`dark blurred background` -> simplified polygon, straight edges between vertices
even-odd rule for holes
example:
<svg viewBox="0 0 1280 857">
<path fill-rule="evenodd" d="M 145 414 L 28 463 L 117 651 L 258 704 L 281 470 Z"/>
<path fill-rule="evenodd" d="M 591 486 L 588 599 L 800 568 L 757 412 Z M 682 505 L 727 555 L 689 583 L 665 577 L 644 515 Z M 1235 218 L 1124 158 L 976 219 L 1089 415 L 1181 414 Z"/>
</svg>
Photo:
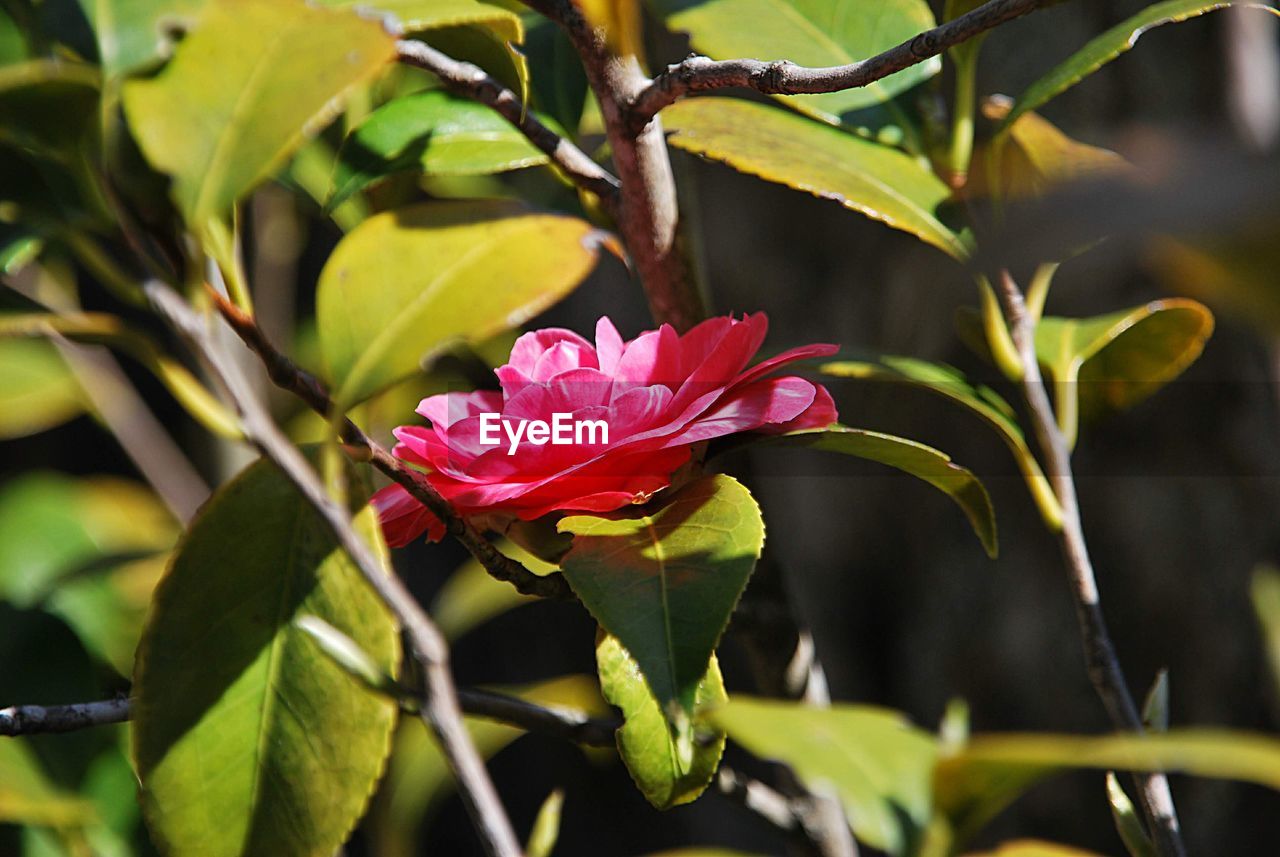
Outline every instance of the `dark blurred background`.
<svg viewBox="0 0 1280 857">
<path fill-rule="evenodd" d="M 902 434 L 938 447 L 982 477 L 992 494 L 1000 529 L 1000 557 L 989 561 L 959 511 L 929 486 L 872 465 L 799 451 L 754 451 L 752 486 L 765 509 L 769 552 L 780 565 L 803 621 L 811 627 L 835 700 L 892 706 L 932 729 L 952 698 L 968 700 L 974 730 L 1107 731 L 1110 725 L 1088 681 L 1062 563 L 999 439 L 969 414 L 923 392 L 850 382 L 832 382 L 843 423 Z M 1140 697 L 1161 667 L 1170 671 L 1172 723 L 1275 731 L 1280 721 L 1249 592 L 1251 572 L 1280 553 L 1280 435 L 1276 343 L 1256 320 L 1224 311 L 1202 357 L 1179 380 L 1134 409 L 1085 428 L 1076 455 L 1081 504 L 1108 620 L 1132 689 Z M 769 351 L 815 341 L 839 342 L 847 356 L 901 354 L 947 362 L 1002 389 L 997 374 L 965 349 L 953 330 L 954 310 L 976 303 L 972 280 L 942 253 L 838 206 L 675 153 L 717 312 L 767 310 L 771 321 Z M 1157 30 L 1131 52 L 1048 105 L 1042 113 L 1075 138 L 1139 158 L 1158 152 L 1210 186 L 1217 177 L 1197 172 L 1196 158 L 1250 170 L 1280 172 L 1263 125 L 1250 128 L 1232 111 L 1231 45 L 1262 27 L 1262 47 L 1276 51 L 1275 33 L 1264 15 L 1232 11 Z M 590 760 L 574 746 L 530 735 L 496 756 L 491 767 L 518 829 L 526 830 L 550 789 L 566 789 L 560 855 L 636 855 L 694 843 L 781 854 L 784 843 L 771 829 L 711 790 L 698 803 L 661 814 L 648 807 L 619 764 Z M 460 683 L 521 683 L 571 672 L 592 673 L 593 622 L 575 606 L 543 603 L 516 609 L 464 637 L 453 658 Z M 980 92 L 1014 94 L 1093 36 L 1147 4 L 1085 0 L 1055 7 L 998 29 L 983 50 Z M 1280 796 L 1255 787 L 1174 777 L 1173 786 L 1191 854 L 1264 855 L 1280 853 Z M 1101 771 L 1064 776 L 1036 788 L 992 823 L 979 845 L 1023 835 L 1062 841 L 1109 854 L 1123 853 L 1107 809 Z M 1068 262 L 1058 274 L 1048 308 L 1055 315 L 1094 315 L 1169 294 L 1147 241 L 1136 236 Z M 76 473 L 133 473 L 112 440 L 84 418 L 45 434 L 0 446 L 9 474 L 44 466 Z M 628 337 L 650 326 L 642 296 L 618 263 L 608 260 L 588 282 L 540 321 L 587 331 L 606 312 Z M 465 557 L 451 544 L 402 551 L 397 564 L 425 600 Z M 422 855 L 480 854 L 460 803 L 450 797 L 438 805 Z M 300 294 L 307 295 L 337 234 L 312 235 L 297 269 Z M 730 692 L 751 692 L 751 676 L 732 628 L 721 653 Z M 165 421 L 197 436 L 161 394 L 154 396 Z M 1186 200 L 1193 225 L 1232 229 L 1230 216 L 1199 225 L 1192 194 Z M 657 60 L 679 59 L 685 51 L 678 39 L 667 39 Z M 1260 214 L 1255 200 L 1236 212 L 1242 223 Z M 365 854 L 359 834 L 348 853 Z M 736 764 L 759 767 L 730 750 Z M 209 475 L 227 465 L 205 461 Z"/>
</svg>

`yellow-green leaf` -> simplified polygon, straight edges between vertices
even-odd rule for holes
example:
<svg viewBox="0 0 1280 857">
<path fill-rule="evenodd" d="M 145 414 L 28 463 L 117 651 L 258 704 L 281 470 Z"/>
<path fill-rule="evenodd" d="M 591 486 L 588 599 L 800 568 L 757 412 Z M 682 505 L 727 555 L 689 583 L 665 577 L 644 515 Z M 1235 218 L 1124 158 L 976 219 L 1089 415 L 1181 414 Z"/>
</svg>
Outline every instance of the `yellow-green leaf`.
<svg viewBox="0 0 1280 857">
<path fill-rule="evenodd" d="M 526 846 L 526 857 L 551 857 L 559 836 L 564 798 L 564 790 L 556 789 L 551 792 L 540 807 Z"/>
<path fill-rule="evenodd" d="M 1052 187 L 1079 181 L 1096 181 L 1128 171 L 1129 163 L 1115 152 L 1075 140 L 1035 112 L 1026 112 L 974 158 L 970 183 L 971 189 L 1004 200 L 1026 199 L 1042 195 Z M 988 118 L 997 119 L 1008 113 L 1008 104 L 988 102 L 983 109 Z"/>
<path fill-rule="evenodd" d="M 1262 631 L 1267 661 L 1269 665 L 1274 689 L 1280 693 L 1280 570 L 1268 565 L 1263 565 L 1254 570 L 1251 588 L 1251 599 Z"/>
<path fill-rule="evenodd" d="M 574 534 L 573 546 L 560 564 L 566 579 L 599 624 L 617 638 L 635 660 L 665 715 L 674 719 L 681 708 L 688 719 L 695 711 L 699 686 L 707 672 L 712 654 L 760 555 L 764 540 L 764 526 L 757 503 L 745 487 L 728 475 L 714 475 L 691 482 L 655 508 L 637 514 L 623 511 L 606 516 L 576 515 L 561 519 L 558 530 Z"/>
<path fill-rule="evenodd" d="M 1053 380 L 1057 418 L 1070 444 L 1076 439 L 1078 419 L 1089 419 L 1107 411 L 1127 408 L 1146 398 L 1180 374 L 1199 356 L 1214 327 L 1213 316 L 1206 307 L 1192 300 L 1175 298 L 1153 301 L 1139 307 L 1089 319 L 1043 318 L 1036 329 L 1037 357 Z"/>
<path fill-rule="evenodd" d="M 469 25 L 485 27 L 501 40 L 519 43 L 523 40 L 524 32 L 521 17 L 508 8 L 481 0 L 374 0 L 366 3 L 361 0 L 320 0 L 320 5 L 339 7 L 363 6 L 379 12 L 391 13 L 400 23 L 405 33 L 419 33 L 441 28 Z"/>
<path fill-rule="evenodd" d="M 1277 10 L 1266 4 L 1254 2 L 1206 2 L 1202 0 L 1168 0 L 1151 5 L 1096 37 L 1074 54 L 1028 87 L 1017 99 L 1004 124 L 1009 125 L 1025 113 L 1036 109 L 1133 47 L 1144 33 L 1151 29 L 1165 24 L 1178 22 L 1229 6 L 1244 6 L 1266 10 L 1274 14 L 1280 14 Z"/>
<path fill-rule="evenodd" d="M 602 693 L 607 700 L 622 711 L 625 724 L 615 733 L 619 753 L 638 789 L 655 808 L 664 809 L 693 801 L 704 791 L 717 769 L 725 744 L 725 732 L 704 722 L 702 712 L 728 701 L 718 663 L 713 653 L 705 673 L 697 685 L 692 718 L 673 720 L 666 714 L 634 659 L 616 637 L 602 632 L 597 638 L 596 655 Z"/>
<path fill-rule="evenodd" d="M 813 791 L 833 791 L 840 799 L 855 835 L 870 846 L 898 855 L 929 822 L 931 810 L 930 773 L 937 755 L 933 738 L 910 725 L 899 713 L 869 706 L 839 705 L 821 709 L 800 703 L 735 696 L 727 705 L 710 713 L 710 718 L 727 732 L 731 739 L 760 757 L 785 762 Z"/>
<path fill-rule="evenodd" d="M 78 0 L 95 35 L 104 76 L 112 78 L 141 70 L 158 62 L 172 51 L 173 32 L 180 27 L 187 31 L 197 24 L 200 13 L 209 0 Z"/>
<path fill-rule="evenodd" d="M 353 86 L 370 78 L 394 57 L 394 40 L 377 22 L 360 18 L 353 11 L 318 9 L 300 0 L 211 0 L 195 32 L 182 41 L 169 64 L 152 79 L 131 81 L 124 86 L 124 107 L 141 148 L 154 167 L 173 176 L 173 196 L 191 227 L 202 230 L 208 220 L 226 216 L 236 201 L 283 164 L 306 137 L 319 131 L 339 110 L 342 96 Z"/>
<path fill-rule="evenodd" d="M 38 340 L 20 340 L 0 338 L 0 439 L 7 439 L 34 434 L 57 426 L 79 415 L 85 408 L 85 400 L 78 383 L 69 368 L 52 343 Z"/>
<path fill-rule="evenodd" d="M 688 32 L 694 49 L 721 60 L 749 57 L 766 61 L 785 60 L 806 66 L 838 66 L 864 60 L 909 39 L 936 24 L 932 12 L 925 0 L 705 0 L 689 4 L 666 1 L 659 7 L 674 9 L 665 19 L 671 28 Z M 942 68 L 939 58 L 932 58 L 866 86 L 838 92 L 780 97 L 794 109 L 837 125 L 844 114 L 880 103 L 932 77 Z"/>
<path fill-rule="evenodd" d="M 23 738 L 0 738 L 0 824 L 35 825 L 62 828 L 86 825 L 97 817 L 92 803 L 61 791 L 46 776 L 37 757 Z"/>
<path fill-rule="evenodd" d="M 441 587 L 432 604 L 430 614 L 447 639 L 453 641 L 492 618 L 518 606 L 539 601 L 536 597 L 521 594 L 511 584 L 494 579 L 479 561 L 473 557 L 462 564 Z M 518 561 L 536 574 L 545 574 L 555 571 L 556 567 L 539 559 L 511 542 L 503 540 L 495 545 L 504 554 Z"/>
<path fill-rule="evenodd" d="M 335 249 L 321 273 L 317 296 L 317 317 L 320 343 L 341 404 L 350 406 L 419 370 L 423 362 L 459 341 L 479 343 L 501 331 L 520 325 L 562 298 L 585 278 L 598 259 L 599 234 L 584 220 L 558 214 L 535 212 L 511 201 L 424 203 L 376 215 L 348 234 Z"/>
<path fill-rule="evenodd" d="M 397 704 L 365 688 L 331 660 L 294 621 L 304 614 L 319 617 L 352 639 L 385 673 L 393 674 L 399 661 L 399 639 L 395 622 L 318 515 L 274 466 L 261 460 L 215 494 L 192 525 L 158 589 L 139 650 L 134 679 L 133 749 L 143 808 L 153 840 L 164 855 L 332 855 L 362 814 L 388 754 Z M 367 508 L 358 514 L 355 526 L 384 564 L 387 560 L 374 510 Z"/>
<path fill-rule="evenodd" d="M 820 124 L 772 106 L 721 97 L 705 97 L 682 101 L 662 112 L 671 145 L 730 166 L 739 171 L 838 202 L 845 207 L 909 233 L 959 259 L 968 253 L 961 239 L 938 219 L 937 208 L 950 197 L 950 190 L 929 169 L 902 152 Z"/>
<path fill-rule="evenodd" d="M 1003 843 L 993 850 L 973 853 L 966 857 L 1101 857 L 1096 853 L 1057 843 L 1028 839 L 1020 839 Z"/>
</svg>

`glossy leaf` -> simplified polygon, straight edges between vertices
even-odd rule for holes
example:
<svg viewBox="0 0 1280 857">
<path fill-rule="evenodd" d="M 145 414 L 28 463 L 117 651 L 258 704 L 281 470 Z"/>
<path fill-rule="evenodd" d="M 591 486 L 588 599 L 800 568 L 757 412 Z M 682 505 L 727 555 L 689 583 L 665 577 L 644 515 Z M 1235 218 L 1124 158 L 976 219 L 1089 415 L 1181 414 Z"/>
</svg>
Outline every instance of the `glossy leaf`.
<svg viewBox="0 0 1280 857">
<path fill-rule="evenodd" d="M 550 793 L 541 806 L 537 815 L 525 849 L 526 857 L 551 857 L 559 836 L 564 798 L 564 790 L 556 789 Z"/>
<path fill-rule="evenodd" d="M 1140 736 L 1122 735 L 1095 737 L 1044 734 L 976 736 L 964 749 L 939 761 L 933 777 L 937 807 L 951 818 L 961 836 L 972 833 L 1032 785 L 1057 771 L 1080 768 L 1180 771 L 1199 776 L 1242 780 L 1280 790 L 1280 740 L 1266 736 L 1220 730 L 1186 730 Z"/>
<path fill-rule="evenodd" d="M 401 24 L 405 33 L 417 33 L 443 28 L 467 25 L 484 27 L 503 41 L 519 42 L 523 40 L 523 25 L 519 15 L 504 6 L 482 0 L 375 0 L 367 3 L 362 0 L 319 0 L 319 5 L 348 8 L 360 6 L 393 15 Z"/>
<path fill-rule="evenodd" d="M 800 432 L 763 439 L 759 442 L 774 445 L 793 445 L 856 456 L 890 466 L 921 479 L 950 496 L 965 514 L 989 555 L 995 557 L 998 547 L 995 514 L 985 486 L 970 470 L 954 463 L 948 455 L 927 445 L 905 438 L 864 429 L 837 426 L 828 429 Z"/>
<path fill-rule="evenodd" d="M 1213 315 L 1202 305 L 1189 299 L 1156 300 L 1139 307 L 1088 319 L 1042 318 L 1036 330 L 1037 356 L 1054 383 L 1056 413 L 1069 442 L 1074 442 L 1077 431 L 1077 417 L 1087 420 L 1107 411 L 1125 409 L 1147 398 L 1189 366 L 1200 354 L 1214 327 Z"/>
<path fill-rule="evenodd" d="M 833 791 L 840 798 L 854 833 L 868 845 L 898 855 L 929 822 L 931 809 L 930 774 L 936 755 L 933 737 L 911 726 L 898 713 L 869 706 L 839 705 L 819 709 L 806 704 L 735 696 L 728 704 L 709 715 L 735 741 L 759 757 L 785 762 L 813 791 Z"/>
<path fill-rule="evenodd" d="M 210 219 L 227 216 L 236 201 L 283 164 L 287 157 L 334 116 L 346 91 L 371 77 L 394 57 L 394 41 L 378 22 L 361 18 L 352 11 L 317 9 L 299 0 L 211 0 L 197 29 L 178 46 L 173 59 L 152 79 L 131 81 L 123 88 L 124 107 L 141 149 L 154 167 L 173 176 L 173 197 L 190 225 L 202 229 Z"/>
<path fill-rule="evenodd" d="M 694 49 L 720 60 L 748 57 L 764 60 L 787 60 L 805 66 L 837 66 L 864 60 L 909 39 L 935 25 L 933 14 L 925 0 L 881 0 L 871 3 L 860 0 L 705 0 L 691 4 L 665 0 L 659 7 L 672 11 L 666 17 L 669 27 L 689 33 Z M 932 58 L 867 86 L 831 93 L 780 97 L 793 108 L 823 121 L 839 124 L 844 114 L 881 103 L 933 76 L 942 68 L 939 58 Z"/>
<path fill-rule="evenodd" d="M 681 101 L 661 114 L 671 145 L 728 165 L 741 172 L 839 202 L 843 206 L 911 234 L 959 259 L 968 254 L 960 238 L 938 219 L 937 208 L 950 197 L 950 190 L 926 167 L 903 152 L 844 133 L 768 105 L 720 97 L 706 97 Z"/>
<path fill-rule="evenodd" d="M 879 364 L 849 361 L 826 364 L 820 368 L 823 373 L 837 377 L 904 383 L 930 391 L 966 408 L 979 417 L 993 429 L 1010 450 L 1042 514 L 1048 522 L 1060 521 L 1060 511 L 1047 480 L 1027 443 L 1014 410 L 998 393 L 983 385 L 974 385 L 953 367 L 905 357 L 884 357 Z"/>
<path fill-rule="evenodd" d="M 454 787 L 453 776 L 437 745 L 420 722 L 405 720 L 398 731 L 386 778 L 365 824 L 373 844 L 372 852 L 380 857 L 413 857 L 420 853 L 421 829 L 429 818 L 432 810 Z M 607 716 L 609 711 L 593 678 L 583 675 L 568 675 L 519 688 L 496 688 L 501 691 L 541 705 L 569 709 L 591 717 Z M 488 759 L 526 733 L 515 726 L 468 716 L 465 722 L 472 740 L 481 756 Z"/>
<path fill-rule="evenodd" d="M 195 26 L 203 9 L 210 0 L 77 0 L 95 34 L 100 62 L 105 76 L 111 78 L 126 75 L 152 66 L 172 53 L 173 42 L 172 32 L 177 29 L 190 30 Z"/>
<path fill-rule="evenodd" d="M 699 685 L 707 671 L 714 650 L 763 549 L 764 527 L 758 506 L 746 488 L 729 476 L 715 475 L 689 483 L 656 508 L 639 514 L 616 513 L 608 517 L 578 515 L 563 517 L 557 528 L 574 536 L 573 546 L 560 564 L 567 581 L 599 624 L 620 641 L 637 663 L 666 716 L 675 717 L 679 708 L 689 717 L 695 711 Z"/>
<path fill-rule="evenodd" d="M 619 753 L 638 789 L 655 808 L 664 809 L 693 801 L 704 791 L 714 775 L 724 750 L 725 736 L 723 731 L 709 727 L 702 721 L 701 712 L 724 703 L 728 700 L 717 660 L 713 653 L 704 675 L 697 684 L 692 718 L 680 718 L 675 723 L 667 716 L 636 662 L 616 637 L 602 632 L 597 638 L 596 655 L 602 691 L 604 698 L 623 712 L 624 724 L 615 734 Z"/>
<path fill-rule="evenodd" d="M 585 221 L 563 215 L 534 212 L 514 202 L 489 201 L 422 204 L 376 215 L 348 234 L 332 253 L 321 274 L 317 296 L 317 319 L 321 346 L 341 403 L 349 406 L 418 371 L 423 362 L 459 341 L 479 343 L 499 332 L 517 326 L 553 304 L 579 284 L 595 265 L 599 243 L 596 231 Z"/>
<path fill-rule="evenodd" d="M 1153 28 L 1165 24 L 1178 22 L 1229 6 L 1246 6 L 1266 10 L 1276 14 L 1280 13 L 1266 4 L 1253 2 L 1206 2 L 1202 0 L 1168 0 L 1151 5 L 1096 37 L 1073 55 L 1036 81 L 1019 96 L 1004 123 L 1005 128 L 1028 111 L 1034 110 L 1071 87 L 1133 47 L 1144 33 Z"/>
<path fill-rule="evenodd" d="M 78 382 L 51 342 L 38 340 L 0 339 L 0 439 L 22 437 L 50 429 L 77 416 L 85 410 L 86 403 Z"/>
<path fill-rule="evenodd" d="M 394 174 L 414 170 L 434 176 L 483 175 L 543 164 L 549 159 L 522 134 L 495 111 L 472 100 L 456 97 L 437 89 L 399 97 L 375 111 L 348 136 L 338 153 L 338 165 L 327 207 L 333 208 L 354 194 Z"/>
<path fill-rule="evenodd" d="M 273 465 L 259 461 L 214 495 L 191 527 L 158 590 L 139 651 L 133 686 L 136 701 L 132 731 L 142 804 L 153 839 L 165 855 L 332 855 L 359 819 L 387 756 L 396 715 L 396 703 L 363 687 L 331 661 L 295 622 L 302 615 L 317 616 L 351 638 L 385 673 L 393 673 L 399 658 L 399 639 L 394 621 L 316 513 Z M 355 524 L 383 563 L 387 560 L 374 511 L 364 509 Z"/>
<path fill-rule="evenodd" d="M 1098 181 L 1123 175 L 1129 168 L 1128 162 L 1116 152 L 1075 140 L 1035 112 L 1025 112 L 973 159 L 970 189 L 1005 200 L 1016 200 L 1041 196 L 1053 187 L 1081 181 Z M 998 120 L 1009 112 L 1009 103 L 989 102 L 983 109 L 988 119 Z"/>
<path fill-rule="evenodd" d="M 87 824 L 96 818 L 92 803 L 62 791 L 48 779 L 30 745 L 20 738 L 4 738 L 0 743 L 0 824 L 22 824 L 64 828 Z"/>
<path fill-rule="evenodd" d="M 444 584 L 436 595 L 429 612 L 444 636 L 452 642 L 483 623 L 516 607 L 538 601 L 537 597 L 520 594 L 511 584 L 494 579 L 473 556 L 457 569 Z M 555 571 L 556 567 L 539 559 L 516 545 L 504 540 L 495 545 L 502 553 L 515 559 L 536 574 L 545 574 Z"/>
</svg>

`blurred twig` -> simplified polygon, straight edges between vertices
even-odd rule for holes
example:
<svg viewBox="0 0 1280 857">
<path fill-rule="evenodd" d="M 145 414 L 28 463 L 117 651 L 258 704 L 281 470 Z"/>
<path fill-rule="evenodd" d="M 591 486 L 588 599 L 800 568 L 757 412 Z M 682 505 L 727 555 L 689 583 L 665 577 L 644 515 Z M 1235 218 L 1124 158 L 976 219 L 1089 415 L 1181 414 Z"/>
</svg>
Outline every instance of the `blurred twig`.
<svg viewBox="0 0 1280 857">
<path fill-rule="evenodd" d="M 0 709 L 0 736 L 16 736 L 46 733 L 69 732 L 91 727 L 119 723 L 129 720 L 131 705 L 130 699 L 121 697 L 116 699 L 58 706 L 20 705 Z"/>
<path fill-rule="evenodd" d="M 1088 675 L 1117 729 L 1143 733 L 1142 719 L 1128 687 L 1101 610 L 1098 588 L 1084 535 L 1068 447 L 1054 415 L 1035 350 L 1035 322 L 1028 312 L 1022 291 L 1006 268 L 997 279 L 997 289 L 1023 369 L 1022 386 L 1035 433 L 1044 458 L 1047 475 L 1062 509 L 1062 524 L 1058 536 L 1069 576 L 1084 647 Z M 1165 857 L 1182 857 L 1186 855 L 1167 779 L 1162 773 L 1135 774 L 1141 805 L 1158 852 Z"/>
</svg>

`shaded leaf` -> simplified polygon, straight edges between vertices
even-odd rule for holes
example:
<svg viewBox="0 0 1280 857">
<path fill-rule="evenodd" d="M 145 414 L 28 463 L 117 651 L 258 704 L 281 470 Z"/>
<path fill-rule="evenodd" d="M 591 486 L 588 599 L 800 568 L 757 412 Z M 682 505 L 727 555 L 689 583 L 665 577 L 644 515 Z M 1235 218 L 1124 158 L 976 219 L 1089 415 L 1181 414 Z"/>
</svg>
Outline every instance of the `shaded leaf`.
<svg viewBox="0 0 1280 857">
<path fill-rule="evenodd" d="M 709 715 L 734 740 L 758 756 L 787 763 L 812 791 L 833 791 L 839 796 L 855 835 L 870 846 L 899 855 L 928 824 L 931 810 L 930 775 L 936 755 L 933 737 L 913 727 L 897 712 L 868 706 L 838 705 L 821 709 L 798 703 L 735 696 L 728 704 Z"/>
<path fill-rule="evenodd" d="M 526 857 L 551 857 L 559 835 L 564 798 L 564 790 L 556 789 L 550 793 L 541 806 L 537 815 L 525 849 Z"/>
<path fill-rule="evenodd" d="M 1207 2 L 1203 0 L 1168 0 L 1151 5 L 1096 37 L 1082 48 L 1031 85 L 1016 99 L 1013 107 L 1003 123 L 1007 127 L 1028 111 L 1036 109 L 1133 47 L 1145 32 L 1160 25 L 1178 22 L 1229 6 L 1245 6 L 1262 9 L 1278 14 L 1276 10 L 1262 3 L 1246 2 Z"/>
<path fill-rule="evenodd" d="M 1039 360 L 1054 383 L 1056 413 L 1069 443 L 1073 443 L 1077 432 L 1077 415 L 1086 421 L 1109 411 L 1124 409 L 1142 401 L 1177 376 L 1199 356 L 1214 327 L 1213 315 L 1203 305 L 1188 299 L 1173 298 L 1153 301 L 1142 306 L 1088 319 L 1043 318 L 1036 328 L 1036 349 Z"/>
<path fill-rule="evenodd" d="M 444 584 L 436 595 L 429 612 L 444 636 L 451 642 L 489 620 L 515 607 L 538 601 L 537 597 L 520 594 L 511 584 L 494 579 L 479 561 L 473 557 L 462 564 Z M 557 570 L 555 566 L 541 560 L 514 544 L 502 540 L 495 546 L 504 554 L 517 560 L 536 574 L 545 574 Z"/>
<path fill-rule="evenodd" d="M 22 824 L 61 828 L 86 825 L 96 819 L 93 803 L 61 790 L 48 779 L 35 754 L 22 738 L 4 738 L 0 743 L 0 824 Z"/>
<path fill-rule="evenodd" d="M 359 819 L 387 756 L 396 715 L 396 703 L 363 687 L 332 662 L 294 622 L 302 614 L 316 615 L 348 636 L 388 674 L 399 662 L 399 639 L 394 621 L 318 515 L 274 466 L 261 460 L 217 492 L 192 525 L 158 589 L 138 655 L 133 688 L 136 700 L 132 730 L 142 803 L 152 837 L 164 854 L 332 855 Z M 365 508 L 355 522 L 384 564 L 386 559 L 375 512 Z"/>
<path fill-rule="evenodd" d="M 1245 321 L 1269 336 L 1280 330 L 1280 287 L 1274 273 L 1280 266 L 1280 224 L 1273 217 L 1232 226 L 1229 231 L 1211 235 L 1188 236 L 1177 240 L 1161 236 L 1152 239 L 1147 255 L 1148 263 L 1171 291 L 1197 298 L 1210 304 L 1216 312 L 1228 312 L 1235 318 Z"/>
<path fill-rule="evenodd" d="M 965 407 L 993 428 L 1011 452 L 1046 521 L 1061 516 L 1056 500 L 1039 464 L 1028 446 L 1015 412 L 1009 404 L 993 390 L 985 386 L 972 384 L 959 372 L 950 366 L 904 357 L 884 357 L 879 364 L 850 361 L 830 363 L 820 367 L 823 373 L 837 377 L 904 383 L 930 391 Z"/>
<path fill-rule="evenodd" d="M 95 34 L 100 64 L 106 77 L 113 78 L 144 69 L 171 55 L 173 44 L 172 32 L 177 29 L 188 30 L 193 28 L 208 0 L 77 0 Z"/>
<path fill-rule="evenodd" d="M 397 98 L 375 111 L 347 137 L 338 153 L 338 164 L 327 208 L 335 207 L 355 193 L 394 174 L 418 169 L 425 175 L 449 176 L 489 174 L 548 163 L 548 158 L 504 118 L 485 105 L 433 89 Z"/>
<path fill-rule="evenodd" d="M 1106 777 L 1107 796 L 1116 830 L 1130 857 L 1158 857 L 1144 828 L 1142 819 L 1114 773 L 1109 771 Z"/>
<path fill-rule="evenodd" d="M 1267 660 L 1269 665 L 1274 689 L 1280 693 L 1280 571 L 1268 564 L 1254 569 L 1250 592 L 1252 603 L 1262 630 Z"/>
<path fill-rule="evenodd" d="M 22 437 L 50 429 L 80 415 L 85 409 L 86 403 L 78 382 L 53 344 L 47 341 L 0 338 L 0 439 Z"/>
<path fill-rule="evenodd" d="M 948 455 L 927 445 L 901 437 L 863 429 L 835 426 L 830 428 L 761 438 L 757 442 L 772 445 L 792 445 L 851 455 L 885 464 L 921 479 L 950 496 L 965 514 L 989 555 L 993 557 L 997 554 L 997 530 L 994 510 L 985 486 L 970 470 L 954 463 Z"/>
<path fill-rule="evenodd" d="M 1003 843 L 993 850 L 973 853 L 967 857 L 1101 857 L 1096 853 L 1057 843 L 1028 839 L 1020 839 Z"/>
<path fill-rule="evenodd" d="M 934 788 L 938 809 L 952 818 L 961 837 L 974 832 L 1028 788 L 1056 771 L 1080 768 L 1181 771 L 1200 776 L 1241 780 L 1280 790 L 1280 742 L 1274 738 L 1240 732 L 1207 729 L 1173 731 L 1157 734 L 1092 737 L 1043 734 L 977 736 L 960 751 L 939 761 L 934 773 Z"/>
<path fill-rule="evenodd" d="M 951 196 L 948 187 L 927 168 L 901 151 L 859 138 L 767 105 L 720 97 L 704 97 L 681 101 L 662 112 L 671 145 L 728 165 L 741 172 L 839 202 L 843 206 L 911 234 L 957 258 L 964 258 L 968 252 L 960 238 L 937 218 L 937 208 Z"/>
<path fill-rule="evenodd" d="M 349 406 L 418 371 L 423 361 L 461 340 L 474 344 L 522 323 L 553 304 L 578 285 L 594 266 L 598 253 L 597 232 L 584 220 L 557 214 L 533 212 L 516 202 L 425 203 L 373 216 L 342 239 L 321 272 L 317 295 L 317 321 L 322 350 L 341 403 Z"/>
<path fill-rule="evenodd" d="M 123 93 L 124 107 L 139 145 L 154 167 L 173 176 L 173 197 L 190 225 L 202 229 L 210 218 L 227 216 L 236 200 L 282 165 L 288 156 L 338 112 L 341 96 L 352 86 L 368 79 L 394 57 L 394 40 L 377 22 L 359 18 L 354 12 L 317 9 L 299 0 L 211 0 L 198 28 L 177 47 L 173 60 L 154 78 L 126 83 Z"/>
<path fill-rule="evenodd" d="M 704 791 L 714 775 L 724 750 L 725 736 L 723 731 L 707 727 L 702 720 L 702 712 L 728 701 L 718 663 L 713 653 L 704 675 L 696 686 L 693 718 L 678 718 L 675 722 L 664 712 L 635 660 L 615 636 L 602 632 L 597 638 L 596 655 L 602 693 L 607 700 L 623 712 L 624 724 L 616 733 L 618 750 L 636 786 L 655 808 L 664 809 L 693 801 Z"/>
<path fill-rule="evenodd" d="M 437 745 L 420 722 L 406 720 L 400 727 L 386 777 L 366 823 L 373 845 L 372 852 L 380 857 L 416 857 L 420 851 L 420 831 L 431 815 L 430 810 L 455 787 L 452 774 Z M 494 688 L 537 704 L 569 709 L 590 716 L 607 716 L 609 711 L 593 678 L 583 675 L 569 675 L 518 688 Z M 490 758 L 525 733 L 511 725 L 467 716 L 465 725 L 481 757 Z"/>
<path fill-rule="evenodd" d="M 805 66 L 838 66 L 866 59 L 907 40 L 935 25 L 933 14 L 925 0 L 880 0 L 874 4 L 858 0 L 707 0 L 690 4 L 666 0 L 658 5 L 667 12 L 666 22 L 671 28 L 688 32 L 694 48 L 716 60 L 750 57 L 766 61 L 785 60 Z M 881 103 L 932 77 L 942 68 L 939 58 L 932 58 L 864 87 L 839 92 L 779 97 L 796 110 L 837 125 L 845 113 Z"/>
<path fill-rule="evenodd" d="M 619 512 L 607 517 L 568 515 L 557 524 L 560 531 L 574 534 L 573 545 L 560 566 L 571 587 L 601 626 L 620 641 L 639 666 L 665 715 L 675 717 L 677 708 L 691 716 L 696 707 L 698 687 L 706 673 L 712 654 L 760 555 L 764 539 L 764 526 L 757 504 L 745 487 L 729 476 L 715 474 L 687 484 L 657 508 L 629 517 Z"/>
<path fill-rule="evenodd" d="M 969 189 L 1005 200 L 1017 200 L 1041 196 L 1053 187 L 1079 181 L 1097 181 L 1129 171 L 1129 163 L 1116 152 L 1075 140 L 1035 112 L 1025 112 L 973 159 Z M 984 105 L 983 111 L 987 118 L 998 121 L 1010 111 L 1009 102 L 991 99 Z"/>
</svg>

